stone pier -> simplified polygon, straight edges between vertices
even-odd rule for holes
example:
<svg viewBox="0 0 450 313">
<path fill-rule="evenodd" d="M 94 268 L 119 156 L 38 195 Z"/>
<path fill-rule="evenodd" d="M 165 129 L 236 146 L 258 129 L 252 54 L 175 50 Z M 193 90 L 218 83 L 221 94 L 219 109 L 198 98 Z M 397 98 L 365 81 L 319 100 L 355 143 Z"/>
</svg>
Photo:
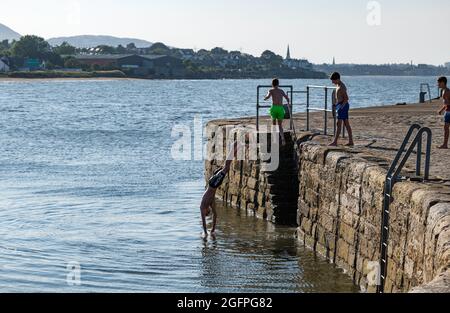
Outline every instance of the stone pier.
<svg viewBox="0 0 450 313">
<path fill-rule="evenodd" d="M 318 129 L 323 123 L 319 114 L 313 114 L 311 123 L 318 131 L 304 132 L 304 115 L 295 115 L 296 137 L 293 132 L 286 132 L 287 146 L 280 149 L 280 167 L 273 171 L 264 171 L 264 162 L 260 160 L 247 160 L 234 162 L 228 178 L 218 191 L 217 196 L 231 206 L 275 223 L 295 225 L 298 240 L 318 254 L 342 268 L 364 291 L 375 292 L 376 282 L 376 267 L 379 260 L 383 188 L 388 167 L 410 125 L 416 123 L 432 128 L 434 135 L 431 172 L 432 179 L 425 183 L 409 181 L 398 183 L 394 187 L 391 212 L 387 278 L 385 288 L 386 292 L 450 292 L 450 151 L 436 149 L 442 138 L 442 121 L 436 114 L 438 103 L 351 110 L 351 121 L 355 132 L 356 146 L 352 148 L 339 147 L 335 148 L 327 147 L 332 137 L 319 135 Z M 209 154 L 214 154 L 217 143 L 216 134 L 232 127 L 254 130 L 255 122 L 251 117 L 242 119 L 213 121 L 207 126 L 217 130 L 210 135 L 208 148 Z M 206 161 L 205 178 L 209 178 L 214 170 L 222 164 L 222 160 Z M 413 172 L 415 158 L 411 158 L 403 174 L 408 175 Z"/>
</svg>

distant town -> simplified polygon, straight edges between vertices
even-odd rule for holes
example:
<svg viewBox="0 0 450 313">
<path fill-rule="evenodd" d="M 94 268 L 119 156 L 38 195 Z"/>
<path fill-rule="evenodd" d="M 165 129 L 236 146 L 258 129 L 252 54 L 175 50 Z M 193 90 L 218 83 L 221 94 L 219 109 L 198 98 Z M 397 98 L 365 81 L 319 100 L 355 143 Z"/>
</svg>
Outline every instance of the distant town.
<svg viewBox="0 0 450 313">
<path fill-rule="evenodd" d="M 114 46 L 104 44 L 93 47 L 77 47 L 65 41 L 57 45 L 52 45 L 47 41 L 37 36 L 28 35 L 12 40 L 6 39 L 0 42 L 0 76 L 29 78 L 78 77 L 124 77 L 154 79 L 238 79 L 278 77 L 287 79 L 302 78 L 326 78 L 328 74 L 334 71 L 338 71 L 345 75 L 390 75 L 405 76 L 450 75 L 450 62 L 440 66 L 436 66 L 424 64 L 396 64 L 374 65 L 339 64 L 334 60 L 329 64 L 313 64 L 306 59 L 299 59 L 291 58 L 291 52 L 288 45 L 285 57 L 268 50 L 264 51 L 260 56 L 255 56 L 239 51 L 228 51 L 219 47 L 209 50 L 202 49 L 198 50 L 169 47 L 163 43 L 153 43 L 148 47 L 137 47 L 135 43 L 131 42 L 125 45 L 121 44 Z"/>
</svg>

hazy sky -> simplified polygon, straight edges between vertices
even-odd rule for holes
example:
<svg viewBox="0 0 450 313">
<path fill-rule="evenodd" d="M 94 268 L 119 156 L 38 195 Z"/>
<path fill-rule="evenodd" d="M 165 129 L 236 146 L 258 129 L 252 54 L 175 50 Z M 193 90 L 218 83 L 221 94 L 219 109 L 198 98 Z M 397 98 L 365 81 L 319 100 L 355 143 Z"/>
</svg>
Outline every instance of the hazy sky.
<svg viewBox="0 0 450 313">
<path fill-rule="evenodd" d="M 370 63 L 407 62 L 441 64 L 450 61 L 450 0 L 381 0 L 376 2 L 363 0 L 326 1 L 322 0 L 294 0 L 276 1 L 254 0 L 94 0 L 2 0 L 2 9 L 0 13 L 0 22 L 23 34 L 35 34 L 47 38 L 53 37 L 86 34 L 110 35 L 122 37 L 136 37 L 154 42 L 160 41 L 172 46 L 190 48 L 212 48 L 218 46 L 230 50 L 239 50 L 257 55 L 267 48 L 285 56 L 287 45 L 291 45 L 292 57 L 304 57 L 315 63 L 330 62 L 335 55 L 337 62 Z"/>
</svg>

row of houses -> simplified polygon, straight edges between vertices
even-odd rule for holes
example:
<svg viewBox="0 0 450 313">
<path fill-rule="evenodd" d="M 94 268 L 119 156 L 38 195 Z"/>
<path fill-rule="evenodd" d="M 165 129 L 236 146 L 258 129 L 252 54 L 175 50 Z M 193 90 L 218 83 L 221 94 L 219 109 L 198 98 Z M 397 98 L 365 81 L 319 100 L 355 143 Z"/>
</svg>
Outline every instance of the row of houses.
<svg viewBox="0 0 450 313">
<path fill-rule="evenodd" d="M 4 73 L 5 72 L 9 72 L 10 70 L 9 60 L 6 58 L 0 58 L 0 72 Z"/>
<path fill-rule="evenodd" d="M 179 77 L 185 75 L 185 68 L 182 60 L 180 59 L 165 55 L 148 55 L 126 54 L 123 55 L 107 54 L 101 55 L 76 55 L 75 59 L 82 65 L 93 67 L 97 66 L 101 68 L 115 68 L 120 69 L 132 75 L 139 76 L 168 77 Z"/>
<path fill-rule="evenodd" d="M 165 55 L 159 55 L 115 54 L 89 55 L 75 55 L 74 57 L 82 68 L 88 67 L 93 68 L 97 67 L 100 69 L 121 69 L 129 75 L 147 77 L 182 77 L 185 73 L 185 68 L 182 60 L 177 58 Z M 23 71 L 45 70 L 46 66 L 45 62 L 37 59 L 24 59 L 23 66 L 17 69 Z M 0 72 L 8 72 L 12 69 L 8 58 L 0 58 Z"/>
</svg>

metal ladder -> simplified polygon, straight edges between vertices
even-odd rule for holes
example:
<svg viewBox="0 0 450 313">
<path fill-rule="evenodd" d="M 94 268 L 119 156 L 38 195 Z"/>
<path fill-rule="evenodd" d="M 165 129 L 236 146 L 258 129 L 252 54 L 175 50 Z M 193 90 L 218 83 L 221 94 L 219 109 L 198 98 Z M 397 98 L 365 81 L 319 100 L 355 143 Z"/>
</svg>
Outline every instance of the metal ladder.
<svg viewBox="0 0 450 313">
<path fill-rule="evenodd" d="M 377 286 L 377 293 L 384 293 L 385 282 L 387 277 L 388 255 L 389 226 L 390 212 L 390 205 L 393 200 L 392 194 L 395 183 L 409 179 L 406 177 L 400 177 L 401 172 L 412 153 L 415 148 L 417 148 L 416 152 L 417 156 L 416 165 L 416 175 L 415 179 L 420 179 L 421 181 L 425 181 L 429 179 L 429 174 L 431 158 L 431 153 L 432 133 L 430 128 L 421 126 L 417 124 L 413 124 L 410 128 L 400 148 L 387 173 L 384 189 L 384 196 L 382 216 L 380 254 L 380 267 L 379 280 Z M 423 136 L 425 133 L 427 137 L 426 155 L 424 173 L 423 178 L 421 175 Z M 415 131 L 417 131 L 416 135 L 403 156 L 403 154 L 412 136 Z"/>
<path fill-rule="evenodd" d="M 424 87 L 425 87 L 427 91 L 429 99 L 429 102 L 432 103 L 432 98 L 430 85 L 427 83 L 421 83 L 420 86 L 420 91 L 422 94 Z M 439 91 L 438 92 L 439 94 Z"/>
</svg>

